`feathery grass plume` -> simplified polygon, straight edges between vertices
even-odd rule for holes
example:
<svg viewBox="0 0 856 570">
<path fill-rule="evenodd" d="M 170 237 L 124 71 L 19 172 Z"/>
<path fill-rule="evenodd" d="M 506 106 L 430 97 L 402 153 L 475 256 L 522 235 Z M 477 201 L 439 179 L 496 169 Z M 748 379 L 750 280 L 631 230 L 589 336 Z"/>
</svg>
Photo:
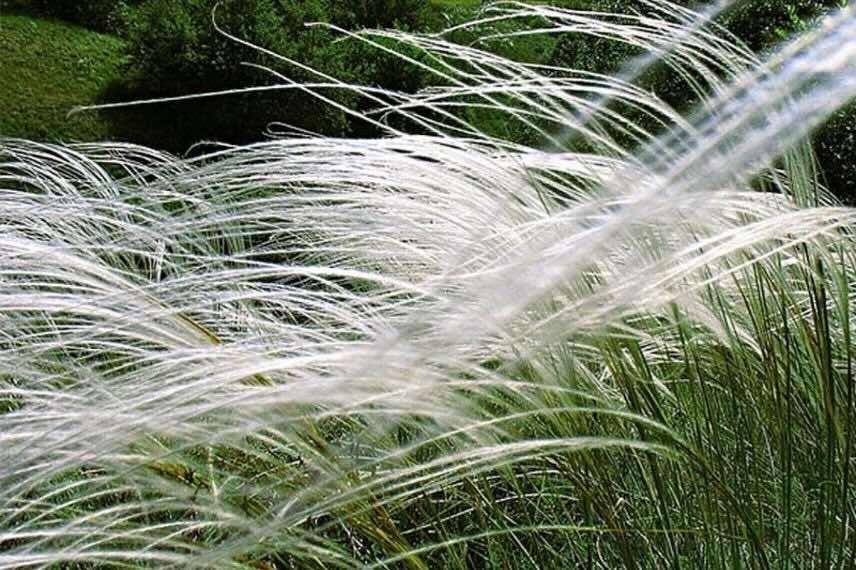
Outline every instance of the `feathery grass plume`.
<svg viewBox="0 0 856 570">
<path fill-rule="evenodd" d="M 685 117 L 636 84 L 631 73 L 617 78 L 508 61 L 476 45 L 457 45 L 448 36 L 375 31 L 352 37 L 390 50 L 390 40 L 423 50 L 426 65 L 439 86 L 413 95 L 343 84 L 330 77 L 297 87 L 324 99 L 330 89 L 353 89 L 378 105 L 361 117 L 388 130 L 382 139 L 282 138 L 185 160 L 122 143 L 58 146 L 8 139 L 0 147 L 0 568 L 157 566 L 217 568 L 674 566 L 847 567 L 854 565 L 852 473 L 854 403 L 850 320 L 854 273 L 853 211 L 837 206 L 818 184 L 810 151 L 798 143 L 823 117 L 856 93 L 856 13 L 849 7 L 763 63 L 701 15 L 654 0 L 648 16 L 589 13 L 508 2 L 497 4 L 471 27 L 506 19 L 529 27 L 508 33 L 585 33 L 632 43 L 688 79 L 701 104 Z M 543 146 L 524 146 L 486 135 L 465 118 L 475 108 L 490 109 L 541 134 Z M 411 134 L 384 121 L 394 114 L 414 127 Z"/>
</svg>

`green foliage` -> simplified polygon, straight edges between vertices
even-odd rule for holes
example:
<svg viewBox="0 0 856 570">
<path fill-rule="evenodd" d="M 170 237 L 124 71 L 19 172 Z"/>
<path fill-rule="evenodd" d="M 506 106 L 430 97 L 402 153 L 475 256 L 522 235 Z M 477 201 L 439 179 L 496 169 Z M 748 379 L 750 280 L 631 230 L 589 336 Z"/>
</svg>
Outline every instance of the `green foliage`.
<svg viewBox="0 0 856 570">
<path fill-rule="evenodd" d="M 817 133 L 814 138 L 814 143 L 819 162 L 823 165 L 824 180 L 838 197 L 850 205 L 856 205 L 856 169 L 854 169 L 854 158 L 856 158 L 856 105 L 852 104 L 847 107 L 835 113 Z"/>
<path fill-rule="evenodd" d="M 414 30 L 423 28 L 429 15 L 429 2 L 425 0 L 351 0 L 347 2 L 330 2 L 331 12 L 333 21 L 338 25 L 349 29 L 372 28 L 401 28 Z"/>
<path fill-rule="evenodd" d="M 208 0 L 149 0 L 141 8 L 131 24 L 129 50 L 132 60 L 132 71 L 146 82 L 145 89 L 153 93 L 171 92 L 181 88 L 197 89 L 201 86 L 216 89 L 257 74 L 239 65 L 244 61 L 263 63 L 263 59 L 251 50 L 239 46 L 216 31 L 212 17 L 216 2 Z M 225 31 L 250 42 L 278 52 L 288 47 L 291 52 L 324 42 L 312 41 L 324 31 L 303 29 L 301 22 L 318 18 L 322 14 L 318 2 L 288 4 L 289 11 L 279 10 L 272 0 L 241 0 L 221 5 L 216 13 L 216 22 Z M 306 54 L 311 62 L 315 51 L 310 49 Z"/>
<path fill-rule="evenodd" d="M 821 15 L 828 10 L 846 5 L 846 0 L 764 0 L 753 2 L 738 2 L 734 8 L 725 14 L 722 23 L 753 49 L 759 52 L 767 50 L 781 40 L 807 30 L 814 26 Z M 856 203 L 856 176 L 853 171 L 853 158 L 856 154 L 856 107 L 852 106 L 838 111 L 814 137 L 814 143 L 824 177 L 830 188 L 839 198 L 851 204 Z"/>
<path fill-rule="evenodd" d="M 736 2 L 720 19 L 722 24 L 755 51 L 764 51 L 781 40 L 810 27 L 810 22 L 829 9 L 843 5 L 841 0 L 757 0 L 749 2 Z"/>
<path fill-rule="evenodd" d="M 761 0 L 734 3 L 733 7 L 719 16 L 716 21 L 737 37 L 759 55 L 772 49 L 783 40 L 811 28 L 820 16 L 831 9 L 842 5 L 841 0 Z M 852 161 L 856 147 L 856 107 L 838 112 L 816 136 L 815 143 L 821 168 L 830 187 L 839 198 L 849 202 L 856 200 L 856 177 L 853 173 Z M 613 74 L 640 52 L 629 45 L 615 40 L 578 34 L 563 34 L 549 60 L 551 65 L 605 74 Z M 689 84 L 661 65 L 639 79 L 641 83 L 678 110 L 688 110 L 697 100 L 691 92 Z M 556 4 L 611 13 L 645 13 L 645 4 L 639 0 L 594 0 L 588 3 L 575 0 L 557 0 Z"/>
<path fill-rule="evenodd" d="M 108 89 L 105 99 L 130 100 L 281 83 L 274 75 L 243 63 L 267 67 L 297 81 L 317 81 L 319 77 L 230 40 L 217 32 L 211 20 L 216 0 L 117 0 L 22 0 L 12 4 L 98 30 L 107 30 L 129 36 L 129 63 L 122 80 Z M 328 22 L 347 29 L 394 27 L 409 29 L 435 29 L 470 18 L 480 1 L 370 0 L 335 2 L 328 0 L 234 0 L 218 5 L 215 21 L 226 32 L 344 80 L 406 91 L 415 91 L 426 83 L 424 72 L 402 65 L 387 55 L 351 40 L 336 42 L 341 36 L 326 29 L 304 27 L 304 22 Z M 114 136 L 180 152 L 203 138 L 245 143 L 259 138 L 268 123 L 279 121 L 323 134 L 373 136 L 377 130 L 299 91 L 239 96 L 110 112 Z M 531 36 L 491 42 L 482 46 L 516 60 L 542 63 L 600 73 L 613 73 L 638 52 L 627 44 L 604 38 L 564 33 L 560 36 Z M 819 14 L 840 4 L 842 0 L 765 0 L 735 3 L 718 21 L 759 54 L 787 37 L 811 27 Z M 852 202 L 855 183 L 849 163 L 853 153 L 854 112 L 840 111 L 817 136 L 818 155 L 827 181 L 839 196 Z M 531 129 L 488 109 L 467 109 L 465 117 L 489 134 L 530 144 L 538 141 Z M 687 83 L 661 67 L 643 79 L 645 86 L 679 109 L 688 109 L 693 102 Z M 553 0 L 555 5 L 617 13 L 643 12 L 647 7 L 639 0 Z M 361 109 L 365 103 L 346 91 L 323 91 L 344 105 Z M 28 129 L 31 135 L 68 136 L 61 125 L 55 133 L 42 127 Z M 478 33 L 510 31 L 514 24 L 506 23 Z M 91 102 L 92 96 L 77 99 L 70 105 Z M 19 133 L 21 125 L 6 131 Z"/>
<path fill-rule="evenodd" d="M 348 29 L 388 26 L 421 27 L 428 3 L 424 0 L 391 0 L 383 2 L 330 3 L 324 0 L 240 0 L 219 4 L 214 0 L 149 0 L 141 6 L 130 25 L 128 79 L 113 98 L 163 97 L 285 83 L 289 81 L 330 83 L 324 74 L 342 81 L 381 86 L 393 90 L 417 90 L 422 76 L 398 62 L 394 66 L 389 56 L 329 29 L 305 24 L 320 21 Z M 279 122 L 326 135 L 371 134 L 364 123 L 354 123 L 344 111 L 336 109 L 301 90 L 296 89 L 244 96 L 237 95 L 201 103 L 165 105 L 117 114 L 118 136 L 179 151 L 201 139 L 208 138 L 235 142 L 257 140 L 268 123 Z M 348 107 L 360 107 L 361 101 L 348 90 L 327 88 L 318 93 Z M 165 136 L 155 130 L 141 140 L 138 125 L 160 123 L 171 132 Z M 216 27 L 230 35 L 282 57 L 275 57 L 239 43 L 219 32 Z M 321 76 L 286 60 L 294 61 L 320 71 Z M 158 144 L 158 138 L 166 138 L 168 145 Z"/>
<path fill-rule="evenodd" d="M 126 28 L 130 7 L 140 1 L 138 0 L 31 0 L 31 7 L 40 13 L 77 24 L 97 31 L 108 32 L 123 32 Z"/>
</svg>

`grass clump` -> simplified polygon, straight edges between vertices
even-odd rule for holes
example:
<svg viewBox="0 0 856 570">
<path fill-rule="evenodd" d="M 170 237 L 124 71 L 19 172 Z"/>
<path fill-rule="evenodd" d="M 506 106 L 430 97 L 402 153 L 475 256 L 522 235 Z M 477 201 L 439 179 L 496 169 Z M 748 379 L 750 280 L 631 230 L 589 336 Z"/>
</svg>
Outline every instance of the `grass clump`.
<svg viewBox="0 0 856 570">
<path fill-rule="evenodd" d="M 819 182 L 805 136 L 854 95 L 856 14 L 851 7 L 763 61 L 703 16 L 665 2 L 652 2 L 653 16 L 594 13 L 501 2 L 461 29 L 429 35 L 400 31 L 368 31 L 358 38 L 367 46 L 403 45 L 401 60 L 436 78 L 436 87 L 412 93 L 349 85 L 326 75 L 300 87 L 322 100 L 329 89 L 343 89 L 371 105 L 341 111 L 387 134 L 370 140 L 288 135 L 186 159 L 127 144 L 59 146 L 5 139 L 0 147 L 0 451 L 0 567 L 87 566 L 267 568 L 852 567 L 854 402 L 851 300 L 855 288 L 853 210 L 838 206 Z M 445 39 L 486 26 L 508 39 L 524 34 L 585 34 L 627 43 L 643 53 L 616 76 L 526 63 Z M 682 114 L 637 82 L 658 61 L 690 80 L 700 106 Z M 489 135 L 467 120 L 474 109 L 500 113 L 532 130 L 531 146 Z M 528 29 L 496 27 L 501 22 L 523 22 Z"/>
</svg>

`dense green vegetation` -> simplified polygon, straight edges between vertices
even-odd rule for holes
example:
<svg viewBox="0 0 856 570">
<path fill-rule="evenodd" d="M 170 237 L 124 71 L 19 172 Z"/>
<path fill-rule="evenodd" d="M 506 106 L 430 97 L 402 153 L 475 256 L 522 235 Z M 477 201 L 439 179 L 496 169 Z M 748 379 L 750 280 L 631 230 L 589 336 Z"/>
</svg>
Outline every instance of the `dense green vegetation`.
<svg viewBox="0 0 856 570">
<path fill-rule="evenodd" d="M 123 85 L 125 98 L 152 98 L 284 83 L 280 77 L 303 83 L 329 83 L 329 76 L 341 81 L 398 90 L 415 90 L 422 86 L 419 74 L 408 68 L 393 64 L 390 57 L 354 41 L 335 42 L 342 35 L 323 28 L 303 26 L 305 22 L 325 22 L 347 29 L 390 26 L 412 29 L 426 26 L 428 3 L 424 0 L 390 0 L 382 2 L 331 3 L 321 0 L 281 3 L 268 0 L 243 0 L 222 4 L 216 14 L 217 25 L 225 32 L 295 62 L 312 67 L 318 74 L 234 41 L 218 32 L 210 21 L 216 0 L 152 0 L 142 5 L 130 24 L 128 81 Z M 162 106 L 126 112 L 119 119 L 135 116 L 142 122 L 157 123 L 155 116 L 168 117 L 168 137 L 155 132 L 143 142 L 157 147 L 159 138 L 171 141 L 172 150 L 181 150 L 200 139 L 246 142 L 258 139 L 268 123 L 275 121 L 297 128 L 328 135 L 367 134 L 364 123 L 354 124 L 346 113 L 299 89 L 262 94 L 225 96 L 216 100 Z M 318 89 L 320 94 L 350 108 L 358 108 L 362 102 L 346 89 Z"/>
<path fill-rule="evenodd" d="M 15 0 L 18 5 L 22 6 L 39 15 L 60 19 L 102 32 L 120 33 L 126 29 L 134 7 L 143 0 L 88 0 L 84 1 L 74 0 Z"/>
<path fill-rule="evenodd" d="M 316 75 L 245 46 L 240 46 L 215 31 L 210 18 L 216 0 L 101 0 L 94 2 L 27 0 L 5 0 L 18 11 L 61 19 L 124 37 L 124 44 L 79 31 L 79 46 L 71 26 L 56 35 L 40 33 L 36 41 L 46 43 L 38 52 L 30 49 L 21 30 L 26 15 L 8 23 L 4 41 L 13 54 L 0 69 L 1 77 L 11 76 L 24 69 L 22 84 L 4 94 L 9 113 L 0 125 L 0 134 L 68 141 L 70 133 L 83 140 L 109 138 L 132 141 L 181 153 L 202 139 L 237 143 L 258 140 L 272 122 L 277 132 L 294 128 L 330 135 L 377 136 L 377 129 L 298 90 L 223 96 L 213 99 L 169 103 L 77 116 L 70 122 L 63 119 L 68 110 L 77 105 L 173 96 L 281 83 L 278 73 L 297 81 L 319 81 Z M 473 17 L 482 2 L 467 0 L 393 0 L 334 3 L 323 0 L 276 2 L 272 0 L 237 0 L 223 4 L 216 18 L 222 30 L 344 81 L 410 92 L 425 86 L 429 78 L 418 68 L 394 62 L 383 52 L 352 40 L 333 42 L 342 36 L 329 30 L 303 28 L 303 21 L 327 22 L 348 29 L 395 26 L 406 29 L 434 29 Z M 738 3 L 717 20 L 760 54 L 786 37 L 808 29 L 819 14 L 841 3 L 837 0 L 756 0 Z M 631 47 L 611 40 L 567 34 L 563 36 L 519 38 L 511 42 L 493 42 L 484 46 L 516 59 L 602 73 L 615 72 L 635 54 Z M 814 140 L 825 180 L 842 198 L 851 199 L 856 180 L 849 158 L 856 152 L 856 109 L 842 110 Z M 508 140 L 538 143 L 530 127 L 483 110 L 468 110 L 466 119 L 480 123 L 486 132 Z M 694 103 L 686 83 L 663 72 L 651 74 L 643 83 L 675 107 L 687 109 Z M 638 0 L 553 0 L 554 5 L 619 13 L 645 13 L 649 8 Z M 347 107 L 359 109 L 369 104 L 348 91 L 328 88 L 320 92 Z M 47 29 L 50 24 L 35 18 L 30 25 Z M 34 54 L 55 53 L 59 57 L 40 57 Z M 106 49 L 92 48 L 100 40 Z"/>
</svg>

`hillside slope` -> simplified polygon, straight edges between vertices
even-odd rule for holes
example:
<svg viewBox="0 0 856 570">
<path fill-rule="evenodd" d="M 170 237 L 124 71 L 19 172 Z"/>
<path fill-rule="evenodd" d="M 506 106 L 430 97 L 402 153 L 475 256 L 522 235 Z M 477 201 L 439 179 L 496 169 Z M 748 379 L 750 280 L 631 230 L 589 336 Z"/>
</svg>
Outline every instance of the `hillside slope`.
<svg viewBox="0 0 856 570">
<path fill-rule="evenodd" d="M 108 136 L 107 124 L 94 112 L 67 117 L 68 111 L 76 106 L 93 103 L 101 91 L 118 77 L 122 58 L 122 40 L 111 36 L 97 33 L 63 22 L 14 14 L 0 14 L 0 83 L 3 87 L 0 91 L 0 136 L 23 137 L 37 140 L 88 141 L 102 140 Z"/>
</svg>

